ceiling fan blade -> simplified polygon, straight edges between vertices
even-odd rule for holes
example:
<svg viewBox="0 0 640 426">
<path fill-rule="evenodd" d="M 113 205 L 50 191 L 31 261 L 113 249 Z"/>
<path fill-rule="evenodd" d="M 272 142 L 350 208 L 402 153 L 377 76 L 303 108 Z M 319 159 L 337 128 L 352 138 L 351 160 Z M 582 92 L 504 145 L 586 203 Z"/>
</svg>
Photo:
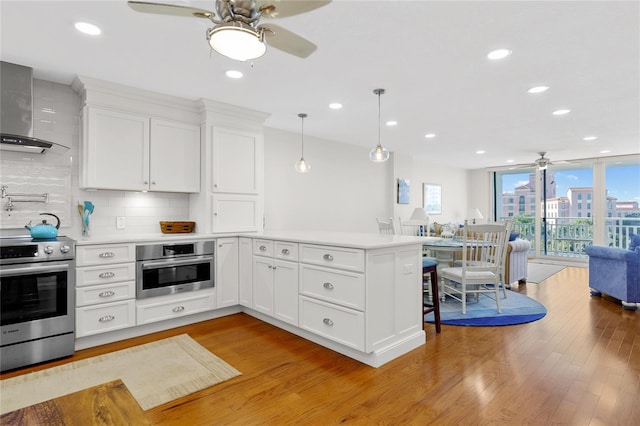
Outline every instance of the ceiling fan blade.
<svg viewBox="0 0 640 426">
<path fill-rule="evenodd" d="M 215 13 L 207 10 L 190 7 L 167 4 L 135 1 L 128 1 L 128 5 L 134 10 L 138 12 L 146 13 L 170 15 L 176 16 L 197 17 L 211 19 L 211 17 L 215 16 Z"/>
<path fill-rule="evenodd" d="M 276 25 L 269 24 L 267 25 L 261 25 L 258 27 L 264 29 L 268 45 L 274 48 L 299 57 L 303 58 L 307 57 L 316 50 L 317 46 L 304 38 L 288 30 Z"/>
<path fill-rule="evenodd" d="M 258 3 L 258 9 L 264 8 L 263 12 L 263 16 L 269 18 L 282 18 L 296 15 L 312 11 L 321 7 L 325 6 L 331 2 L 331 0 L 322 1 L 318 0 L 261 0 Z M 275 8 L 268 7 L 273 5 Z"/>
</svg>

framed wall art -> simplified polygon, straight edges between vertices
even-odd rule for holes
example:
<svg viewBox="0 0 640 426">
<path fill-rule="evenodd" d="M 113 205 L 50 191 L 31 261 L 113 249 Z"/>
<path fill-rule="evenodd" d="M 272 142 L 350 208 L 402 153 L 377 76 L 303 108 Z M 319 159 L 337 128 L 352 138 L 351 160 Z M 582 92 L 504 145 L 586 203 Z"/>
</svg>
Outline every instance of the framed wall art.
<svg viewBox="0 0 640 426">
<path fill-rule="evenodd" d="M 397 204 L 410 204 L 410 180 L 398 178 L 397 181 Z"/>
<path fill-rule="evenodd" d="M 441 185 L 435 184 L 423 183 L 423 206 L 425 210 L 428 215 L 437 215 L 442 214 L 442 192 Z"/>
</svg>

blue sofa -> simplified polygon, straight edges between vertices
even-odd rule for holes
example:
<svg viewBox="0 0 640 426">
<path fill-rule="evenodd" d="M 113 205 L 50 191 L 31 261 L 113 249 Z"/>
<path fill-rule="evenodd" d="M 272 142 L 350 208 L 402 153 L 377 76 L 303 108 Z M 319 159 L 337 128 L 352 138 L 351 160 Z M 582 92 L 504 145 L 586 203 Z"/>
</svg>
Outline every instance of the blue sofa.
<svg viewBox="0 0 640 426">
<path fill-rule="evenodd" d="M 633 250 L 629 250 L 604 246 L 592 245 L 586 247 L 585 251 L 589 256 L 589 284 L 592 296 L 599 296 L 604 293 L 622 301 L 623 308 L 631 310 L 636 310 L 640 301 L 640 246 Z"/>
</svg>

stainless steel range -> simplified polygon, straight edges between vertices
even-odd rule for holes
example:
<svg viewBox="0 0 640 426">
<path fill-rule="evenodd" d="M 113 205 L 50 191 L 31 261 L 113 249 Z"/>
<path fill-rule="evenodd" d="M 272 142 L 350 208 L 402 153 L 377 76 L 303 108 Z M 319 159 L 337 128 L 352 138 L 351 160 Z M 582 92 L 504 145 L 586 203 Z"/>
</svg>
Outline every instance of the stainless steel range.
<svg viewBox="0 0 640 426">
<path fill-rule="evenodd" d="M 74 354 L 75 326 L 75 304 L 74 300 L 75 284 L 75 241 L 66 237 L 58 237 L 52 240 L 39 240 L 28 237 L 0 238 L 0 299 L 1 303 L 0 318 L 0 370 L 3 371 Z"/>
</svg>

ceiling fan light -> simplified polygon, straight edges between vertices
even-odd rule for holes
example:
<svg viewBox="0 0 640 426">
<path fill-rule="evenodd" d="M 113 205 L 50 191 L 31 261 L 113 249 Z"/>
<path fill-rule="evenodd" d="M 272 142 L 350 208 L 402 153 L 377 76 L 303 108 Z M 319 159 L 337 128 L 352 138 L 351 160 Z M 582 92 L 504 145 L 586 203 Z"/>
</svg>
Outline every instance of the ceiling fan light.
<svg viewBox="0 0 640 426">
<path fill-rule="evenodd" d="M 263 56 L 266 51 L 266 45 L 260 32 L 249 25 L 242 22 L 230 22 L 220 24 L 208 31 L 207 38 L 212 49 L 221 54 L 235 60 L 244 61 L 255 59 Z"/>
</svg>

